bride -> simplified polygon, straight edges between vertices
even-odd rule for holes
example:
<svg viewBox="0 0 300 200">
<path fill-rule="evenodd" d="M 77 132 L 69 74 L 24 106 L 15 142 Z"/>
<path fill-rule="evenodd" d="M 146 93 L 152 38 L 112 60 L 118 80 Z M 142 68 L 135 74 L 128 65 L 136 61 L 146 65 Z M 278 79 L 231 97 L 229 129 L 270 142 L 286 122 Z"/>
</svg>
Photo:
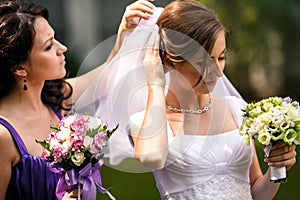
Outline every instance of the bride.
<svg viewBox="0 0 300 200">
<path fill-rule="evenodd" d="M 106 70 L 96 82 L 83 97 L 82 105 L 86 103 L 87 97 L 93 97 L 99 100 L 99 104 L 94 104 L 95 115 L 100 115 L 111 124 L 120 123 L 119 132 L 111 137 L 109 155 L 111 164 L 118 164 L 124 157 L 134 157 L 145 167 L 152 170 L 162 199 L 273 199 L 280 185 L 269 181 L 270 169 L 264 175 L 260 168 L 254 145 L 246 146 L 244 140 L 239 134 L 239 126 L 243 120 L 241 111 L 246 104 L 239 94 L 230 83 L 224 74 L 226 46 L 225 39 L 226 30 L 212 10 L 193 0 L 175 0 L 163 9 L 157 8 L 149 20 L 141 20 L 137 28 L 126 38 L 119 52 Z M 285 166 L 289 170 L 295 163 L 295 145 L 290 148 L 284 143 L 275 144 L 266 160 L 269 166 Z"/>
</svg>

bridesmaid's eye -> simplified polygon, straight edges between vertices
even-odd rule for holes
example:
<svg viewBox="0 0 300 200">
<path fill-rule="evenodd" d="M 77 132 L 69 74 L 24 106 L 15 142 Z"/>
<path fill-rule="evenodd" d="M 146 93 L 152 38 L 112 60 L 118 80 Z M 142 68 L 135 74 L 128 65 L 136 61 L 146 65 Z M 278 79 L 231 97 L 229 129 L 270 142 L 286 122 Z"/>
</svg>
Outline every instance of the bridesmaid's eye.
<svg viewBox="0 0 300 200">
<path fill-rule="evenodd" d="M 51 44 L 47 46 L 46 51 L 50 50 L 52 48 L 53 44 Z"/>
</svg>

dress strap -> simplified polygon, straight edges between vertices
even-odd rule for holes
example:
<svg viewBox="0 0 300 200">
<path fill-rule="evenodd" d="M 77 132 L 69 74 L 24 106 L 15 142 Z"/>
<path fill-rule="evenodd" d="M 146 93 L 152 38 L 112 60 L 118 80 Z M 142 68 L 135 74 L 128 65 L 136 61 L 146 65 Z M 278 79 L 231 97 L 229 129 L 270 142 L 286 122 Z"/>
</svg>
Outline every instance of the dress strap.
<svg viewBox="0 0 300 200">
<path fill-rule="evenodd" d="M 51 108 L 59 119 L 60 121 L 62 119 L 62 115 L 61 114 L 55 106 L 51 106 Z"/>
<path fill-rule="evenodd" d="M 23 155 L 28 153 L 27 149 L 21 138 L 17 132 L 11 124 L 4 119 L 0 117 L 0 124 L 1 124 L 8 129 L 11 134 L 12 138 L 13 138 L 14 142 L 15 143 L 20 154 Z"/>
</svg>

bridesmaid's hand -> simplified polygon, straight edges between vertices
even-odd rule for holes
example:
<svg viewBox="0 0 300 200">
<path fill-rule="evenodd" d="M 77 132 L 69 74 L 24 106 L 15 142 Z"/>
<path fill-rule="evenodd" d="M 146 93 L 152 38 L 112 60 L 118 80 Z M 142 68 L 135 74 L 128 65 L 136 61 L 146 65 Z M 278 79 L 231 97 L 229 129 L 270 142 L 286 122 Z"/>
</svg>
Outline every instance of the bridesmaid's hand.
<svg viewBox="0 0 300 200">
<path fill-rule="evenodd" d="M 120 48 L 124 39 L 124 38 L 128 32 L 133 30 L 138 24 L 140 19 L 145 19 L 145 20 L 149 19 L 149 15 L 153 14 L 153 10 L 154 6 L 150 1 L 155 1 L 153 0 L 139 0 L 127 6 L 122 18 L 121 22 L 119 26 L 117 38 L 114 46 L 106 62 L 108 62 L 116 55 Z"/>
<path fill-rule="evenodd" d="M 163 69 L 162 61 L 159 54 L 159 42 L 160 38 L 158 32 L 158 28 L 159 27 L 155 26 L 149 39 L 147 48 L 143 62 L 148 84 L 153 85 L 159 85 L 164 87 L 165 85 L 165 77 Z"/>
<path fill-rule="evenodd" d="M 296 156 L 297 154 L 295 148 L 296 150 L 296 146 L 294 144 L 290 145 L 282 141 L 277 143 L 273 146 L 272 147 L 268 157 L 265 158 L 265 160 L 268 164 L 269 162 L 269 166 L 280 167 L 285 166 L 288 171 L 296 162 Z"/>
<path fill-rule="evenodd" d="M 63 198 L 61 199 L 64 200 L 77 200 L 78 198 L 78 190 L 76 189 L 70 192 L 67 192 L 65 193 Z M 80 194 L 81 196 L 82 194 L 82 189 Z"/>
<path fill-rule="evenodd" d="M 118 33 L 120 34 L 120 33 L 133 30 L 138 24 L 140 19 L 145 19 L 145 20 L 149 19 L 149 15 L 152 15 L 154 6 L 151 2 L 155 1 L 153 0 L 139 0 L 127 6 L 122 18 L 121 24 L 120 24 Z"/>
</svg>

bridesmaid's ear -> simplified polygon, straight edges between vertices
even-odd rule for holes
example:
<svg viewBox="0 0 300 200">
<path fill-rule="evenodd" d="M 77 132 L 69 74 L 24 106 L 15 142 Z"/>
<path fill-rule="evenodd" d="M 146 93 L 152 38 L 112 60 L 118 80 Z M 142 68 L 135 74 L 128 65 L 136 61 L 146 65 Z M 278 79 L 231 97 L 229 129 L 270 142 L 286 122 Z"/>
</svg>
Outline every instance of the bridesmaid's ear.
<svg viewBox="0 0 300 200">
<path fill-rule="evenodd" d="M 26 69 L 26 68 L 21 65 L 19 66 L 14 70 L 14 74 L 17 76 L 22 77 L 26 77 L 28 74 L 27 70 Z"/>
</svg>

